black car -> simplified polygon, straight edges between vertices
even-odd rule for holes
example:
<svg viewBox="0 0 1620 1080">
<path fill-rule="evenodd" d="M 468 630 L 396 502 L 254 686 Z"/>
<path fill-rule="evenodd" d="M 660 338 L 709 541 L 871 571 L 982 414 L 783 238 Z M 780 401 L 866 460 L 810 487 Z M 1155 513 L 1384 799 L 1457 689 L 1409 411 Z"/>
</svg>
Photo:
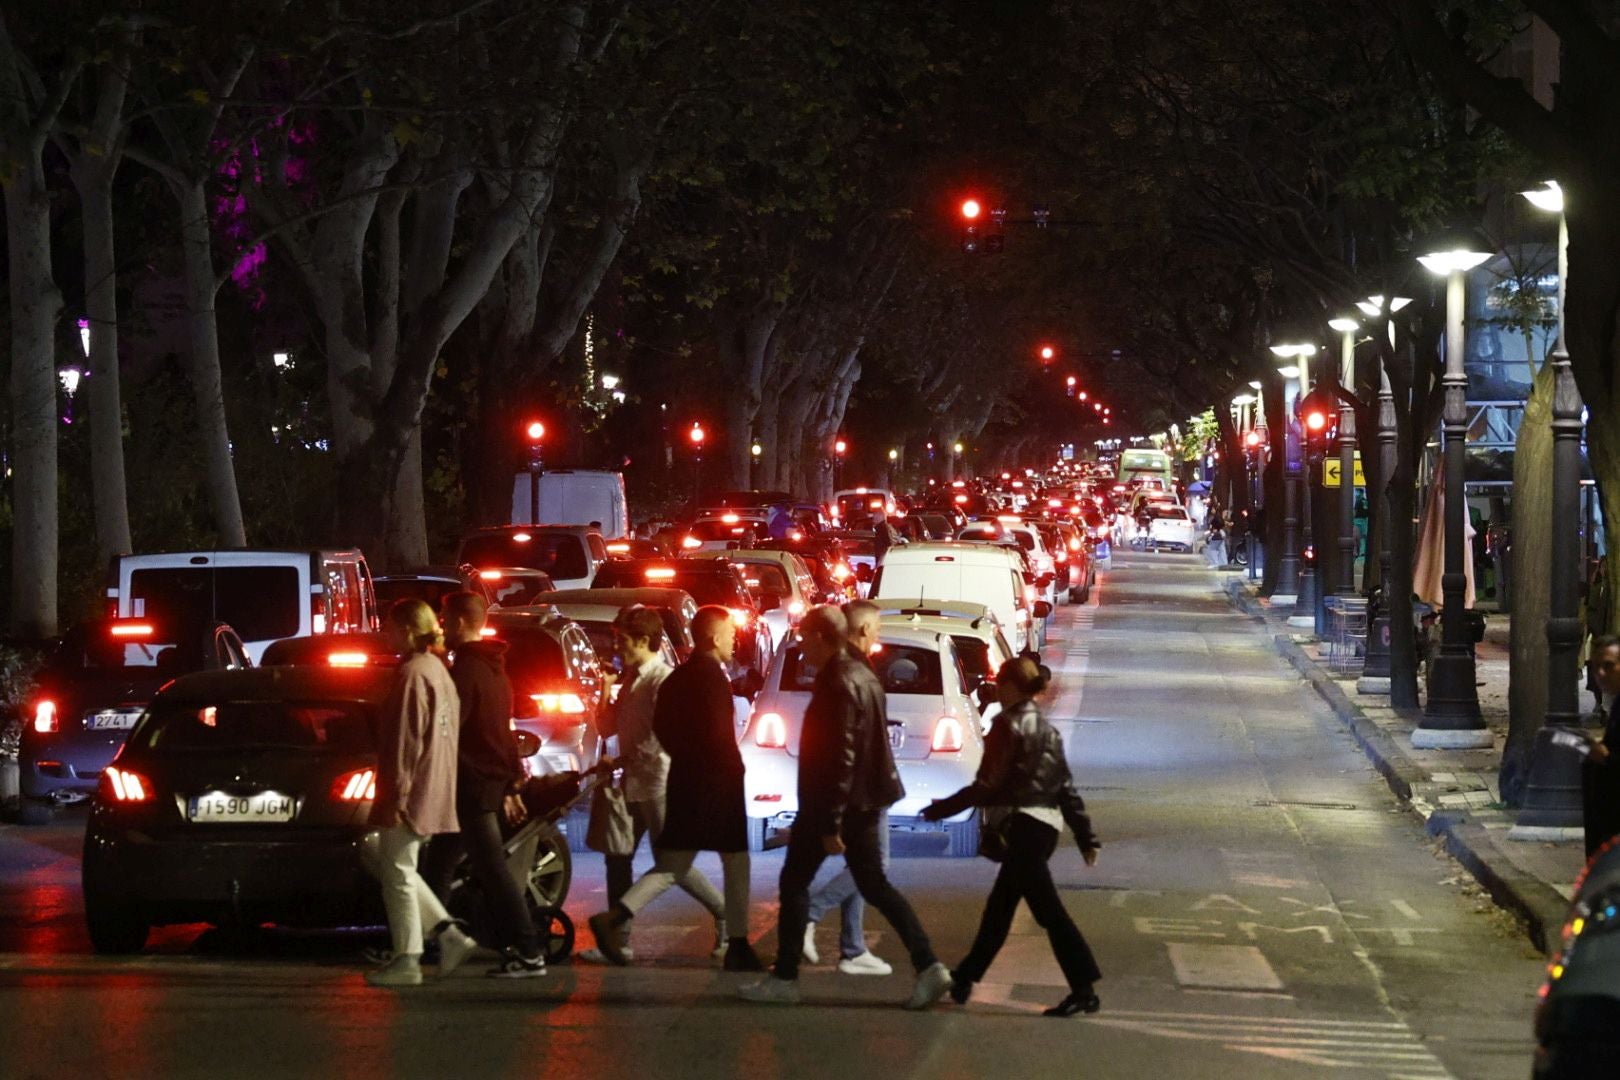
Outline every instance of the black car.
<svg viewBox="0 0 1620 1080">
<path fill-rule="evenodd" d="M 651 587 L 677 588 L 686 591 L 701 605 L 719 605 L 730 610 L 738 629 L 735 656 L 738 663 L 763 671 L 773 650 L 769 631 L 760 618 L 760 613 L 743 576 L 736 566 L 726 559 L 675 559 L 613 561 L 601 567 L 591 585 L 592 589 Z"/>
<path fill-rule="evenodd" d="M 377 924 L 381 915 L 378 888 L 361 867 L 361 845 L 374 791 L 378 713 L 394 675 L 388 667 L 327 665 L 200 673 L 179 679 L 158 694 L 102 776 L 85 835 L 82 869 L 86 917 L 93 946 L 100 952 L 137 952 L 154 925 L 193 922 L 324 926 Z"/>
<path fill-rule="evenodd" d="M 393 604 L 400 600 L 413 598 L 425 600 L 437 613 L 445 596 L 455 592 L 468 591 L 481 595 L 487 603 L 494 603 L 491 591 L 476 569 L 470 566 L 429 566 L 402 573 L 377 576 L 372 579 L 379 613 L 386 614 Z"/>
<path fill-rule="evenodd" d="M 19 754 L 21 792 L 27 802 L 23 820 L 33 823 L 49 817 L 48 804 L 82 800 L 94 793 L 102 773 L 159 688 L 180 675 L 200 671 L 251 667 L 246 648 L 236 633 L 223 622 L 180 632 L 149 619 L 96 619 L 76 625 L 52 648 L 38 677 L 35 692 L 26 709 Z"/>
</svg>

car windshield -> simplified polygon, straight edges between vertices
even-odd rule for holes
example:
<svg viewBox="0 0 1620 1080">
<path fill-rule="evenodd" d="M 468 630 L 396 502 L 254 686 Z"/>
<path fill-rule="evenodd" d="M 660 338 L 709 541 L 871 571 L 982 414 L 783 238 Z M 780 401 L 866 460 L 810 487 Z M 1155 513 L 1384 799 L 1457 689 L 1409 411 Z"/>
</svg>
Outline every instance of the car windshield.
<svg viewBox="0 0 1620 1080">
<path fill-rule="evenodd" d="M 300 630 L 301 601 L 298 570 L 292 565 L 264 565 L 256 566 L 195 566 L 134 569 L 130 576 L 130 612 L 134 617 L 154 619 L 171 626 L 207 626 L 219 621 L 230 624 L 245 641 L 265 641 L 295 636 Z"/>
<path fill-rule="evenodd" d="M 539 531 L 477 535 L 467 538 L 462 545 L 461 560 L 481 568 L 494 567 L 521 567 L 542 571 L 556 579 L 574 579 L 588 577 L 589 571 L 584 543 L 577 535 L 561 533 L 547 533 Z"/>
<path fill-rule="evenodd" d="M 882 683 L 886 694 L 942 696 L 943 688 L 939 654 L 931 649 L 916 646 L 882 643 L 869 658 Z M 812 690 L 817 671 L 803 657 L 802 650 L 796 648 L 786 651 L 780 684 L 784 690 L 808 691 Z"/>
<path fill-rule="evenodd" d="M 221 701 L 213 704 L 166 702 L 155 705 L 130 739 L 132 749 L 165 752 L 232 751 L 247 748 L 365 752 L 374 749 L 375 708 L 356 702 Z"/>
</svg>

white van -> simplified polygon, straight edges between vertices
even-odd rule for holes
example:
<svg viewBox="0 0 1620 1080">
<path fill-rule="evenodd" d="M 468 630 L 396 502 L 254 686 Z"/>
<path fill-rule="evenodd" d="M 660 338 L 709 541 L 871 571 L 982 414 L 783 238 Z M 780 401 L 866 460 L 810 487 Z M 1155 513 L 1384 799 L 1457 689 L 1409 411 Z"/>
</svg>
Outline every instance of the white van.
<svg viewBox="0 0 1620 1080">
<path fill-rule="evenodd" d="M 544 472 L 539 477 L 539 522 L 533 521 L 531 479 L 528 472 L 517 473 L 514 482 L 511 524 L 539 524 L 596 525 L 606 540 L 621 539 L 631 535 L 623 476 L 620 472 L 564 469 Z"/>
<path fill-rule="evenodd" d="M 371 575 L 364 556 L 358 550 L 292 549 L 226 549 L 222 550 L 125 555 L 115 559 L 107 592 L 110 615 L 122 618 L 160 618 L 177 622 L 228 623 L 236 630 L 256 666 L 267 647 L 276 640 L 314 635 L 377 631 L 380 623 Z"/>
<path fill-rule="evenodd" d="M 1014 649 L 1020 652 L 1037 647 L 1032 631 L 1032 620 L 1043 618 L 1050 613 L 1050 605 L 1034 598 L 1032 589 L 1026 587 L 1019 555 L 995 546 L 969 543 L 942 542 L 913 544 L 889 550 L 873 582 L 869 596 L 880 603 L 885 599 L 940 601 L 968 601 L 985 605 L 994 613 L 1011 638 Z"/>
</svg>

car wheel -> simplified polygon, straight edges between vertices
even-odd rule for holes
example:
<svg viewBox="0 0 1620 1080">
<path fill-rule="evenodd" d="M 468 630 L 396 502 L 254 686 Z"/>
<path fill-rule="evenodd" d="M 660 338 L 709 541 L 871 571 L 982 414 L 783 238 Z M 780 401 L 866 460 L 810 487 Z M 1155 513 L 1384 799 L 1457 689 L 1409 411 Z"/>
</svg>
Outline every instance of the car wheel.
<svg viewBox="0 0 1620 1080">
<path fill-rule="evenodd" d="M 48 824 L 54 819 L 54 810 L 49 802 L 37 799 L 23 798 L 20 803 L 18 810 L 18 823 L 25 826 L 40 826 Z"/>
<path fill-rule="evenodd" d="M 966 858 L 975 857 L 978 853 L 981 825 L 980 813 L 976 809 L 967 820 L 961 822 L 947 823 L 946 829 L 949 840 L 948 855 L 953 858 Z"/>
<path fill-rule="evenodd" d="M 87 891 L 84 896 L 87 928 L 94 951 L 106 955 L 130 954 L 143 950 L 151 927 L 144 918 L 94 891 Z"/>
<path fill-rule="evenodd" d="M 746 838 L 749 851 L 757 853 L 764 851 L 766 841 L 770 833 L 769 818 L 746 818 L 747 832 Z"/>
</svg>

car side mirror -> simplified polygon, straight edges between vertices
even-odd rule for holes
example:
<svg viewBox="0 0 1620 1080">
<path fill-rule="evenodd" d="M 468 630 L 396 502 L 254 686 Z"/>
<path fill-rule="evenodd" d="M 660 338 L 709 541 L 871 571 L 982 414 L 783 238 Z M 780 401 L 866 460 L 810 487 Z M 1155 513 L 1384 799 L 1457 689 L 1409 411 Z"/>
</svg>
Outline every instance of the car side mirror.
<svg viewBox="0 0 1620 1080">
<path fill-rule="evenodd" d="M 1035 618 L 1044 619 L 1050 616 L 1052 612 L 1052 605 L 1048 602 L 1044 600 L 1037 600 L 1033 607 L 1033 611 Z"/>
<path fill-rule="evenodd" d="M 541 739 L 530 731 L 519 730 L 514 732 L 517 744 L 519 756 L 524 758 L 531 757 L 539 751 L 541 744 Z"/>
</svg>

